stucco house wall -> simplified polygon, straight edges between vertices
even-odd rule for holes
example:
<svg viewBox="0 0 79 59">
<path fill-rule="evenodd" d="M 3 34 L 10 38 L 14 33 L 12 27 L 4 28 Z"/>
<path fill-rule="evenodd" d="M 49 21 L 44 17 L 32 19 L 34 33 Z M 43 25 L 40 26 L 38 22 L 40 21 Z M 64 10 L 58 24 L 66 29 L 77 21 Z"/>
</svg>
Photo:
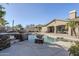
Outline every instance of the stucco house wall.
<svg viewBox="0 0 79 59">
<path fill-rule="evenodd" d="M 41 30 L 41 32 L 47 32 L 47 27 L 43 26 Z"/>
</svg>

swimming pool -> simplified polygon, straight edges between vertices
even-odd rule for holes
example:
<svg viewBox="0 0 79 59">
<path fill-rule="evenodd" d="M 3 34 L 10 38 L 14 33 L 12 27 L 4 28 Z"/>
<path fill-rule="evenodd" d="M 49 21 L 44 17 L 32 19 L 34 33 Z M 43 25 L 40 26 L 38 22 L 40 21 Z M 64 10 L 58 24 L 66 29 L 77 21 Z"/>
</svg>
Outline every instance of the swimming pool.
<svg viewBox="0 0 79 59">
<path fill-rule="evenodd" d="M 55 38 L 52 38 L 48 36 L 43 36 L 44 38 L 44 42 L 46 43 L 50 43 L 51 44 L 57 41 Z"/>
<path fill-rule="evenodd" d="M 57 39 L 53 38 L 47 36 L 43 36 L 44 40 L 44 43 L 48 43 L 53 44 L 51 43 L 56 42 L 56 40 Z M 34 43 L 35 39 L 37 38 L 36 35 L 29 35 L 28 37 L 28 41 L 32 43 Z"/>
</svg>

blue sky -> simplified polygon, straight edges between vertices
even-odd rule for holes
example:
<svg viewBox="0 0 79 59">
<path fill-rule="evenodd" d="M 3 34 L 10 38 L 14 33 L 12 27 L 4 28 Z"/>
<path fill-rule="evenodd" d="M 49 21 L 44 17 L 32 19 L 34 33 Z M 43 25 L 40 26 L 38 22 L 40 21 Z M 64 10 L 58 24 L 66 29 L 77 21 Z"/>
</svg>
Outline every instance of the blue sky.
<svg viewBox="0 0 79 59">
<path fill-rule="evenodd" d="M 60 3 L 55 4 L 57 3 L 54 4 L 54 3 L 49 4 L 51 3 L 47 4 L 49 3 L 41 3 L 43 4 L 39 3 L 34 4 L 36 3 L 27 4 L 26 2 L 26 4 L 22 3 L 13 4 L 9 3 L 11 4 L 0 4 L 3 5 L 5 7 L 6 13 L 5 19 L 10 23 L 11 26 L 13 18 L 15 22 L 15 26 L 17 24 L 22 24 L 24 26 L 31 24 L 45 24 L 49 22 L 54 19 L 67 19 L 69 14 L 69 10 L 70 11 L 74 9 L 77 10 L 79 16 L 79 4 L 78 4 L 71 3 L 73 4 L 62 3 L 64 4 Z"/>
</svg>

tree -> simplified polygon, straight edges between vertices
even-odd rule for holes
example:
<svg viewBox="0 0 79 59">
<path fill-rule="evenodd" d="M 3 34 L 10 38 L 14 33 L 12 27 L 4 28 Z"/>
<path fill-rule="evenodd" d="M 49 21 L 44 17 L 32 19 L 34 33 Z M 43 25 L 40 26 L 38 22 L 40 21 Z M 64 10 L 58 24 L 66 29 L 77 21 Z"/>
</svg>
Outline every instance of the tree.
<svg viewBox="0 0 79 59">
<path fill-rule="evenodd" d="M 19 24 L 14 27 L 18 30 L 20 30 L 24 27 L 20 24 Z"/>
<path fill-rule="evenodd" d="M 9 23 L 5 20 L 3 19 L 5 18 L 3 18 L 6 13 L 7 12 L 3 10 L 6 8 L 2 7 L 2 5 L 0 5 L 0 25 L 6 26 L 5 25 Z"/>
<path fill-rule="evenodd" d="M 4 26 L 10 23 L 7 22 L 7 21 L 2 18 L 0 18 L 0 25 Z"/>
<path fill-rule="evenodd" d="M 69 22 L 68 20 L 67 27 L 70 27 L 71 29 L 71 35 L 72 37 L 74 33 L 76 37 L 76 33 L 75 29 L 77 26 L 77 25 L 76 21 L 72 20 L 70 20 Z"/>
<path fill-rule="evenodd" d="M 40 33 L 41 30 L 43 25 L 39 24 L 35 27 L 37 28 Z"/>
<path fill-rule="evenodd" d="M 6 8 L 2 7 L 2 5 L 0 5 L 0 18 L 2 18 L 6 13 L 6 11 L 2 11 Z"/>
<path fill-rule="evenodd" d="M 6 13 L 7 12 L 3 10 L 5 9 L 1 4 L 0 7 L 0 32 L 2 32 L 7 31 L 5 29 L 5 25 L 9 23 L 4 19 L 4 17 Z"/>
</svg>

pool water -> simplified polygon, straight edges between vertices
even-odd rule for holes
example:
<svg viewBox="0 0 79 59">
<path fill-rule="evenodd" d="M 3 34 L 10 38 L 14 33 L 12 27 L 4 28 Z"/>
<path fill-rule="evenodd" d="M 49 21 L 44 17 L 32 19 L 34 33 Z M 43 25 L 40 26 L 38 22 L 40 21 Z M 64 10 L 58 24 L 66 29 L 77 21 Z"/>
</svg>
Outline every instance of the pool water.
<svg viewBox="0 0 79 59">
<path fill-rule="evenodd" d="M 57 39 L 53 38 L 47 36 L 43 36 L 44 42 L 46 43 L 48 43 L 53 44 L 51 43 L 56 42 L 56 40 Z M 32 43 L 34 43 L 35 39 L 37 38 L 36 35 L 29 35 L 28 37 L 28 41 Z"/>
<path fill-rule="evenodd" d="M 57 39 L 53 38 L 47 36 L 44 36 L 44 42 L 46 43 L 50 43 L 51 44 L 55 42 L 57 41 L 55 40 Z"/>
<path fill-rule="evenodd" d="M 28 41 L 34 43 L 35 39 L 37 38 L 36 35 L 29 35 L 28 37 Z"/>
</svg>

